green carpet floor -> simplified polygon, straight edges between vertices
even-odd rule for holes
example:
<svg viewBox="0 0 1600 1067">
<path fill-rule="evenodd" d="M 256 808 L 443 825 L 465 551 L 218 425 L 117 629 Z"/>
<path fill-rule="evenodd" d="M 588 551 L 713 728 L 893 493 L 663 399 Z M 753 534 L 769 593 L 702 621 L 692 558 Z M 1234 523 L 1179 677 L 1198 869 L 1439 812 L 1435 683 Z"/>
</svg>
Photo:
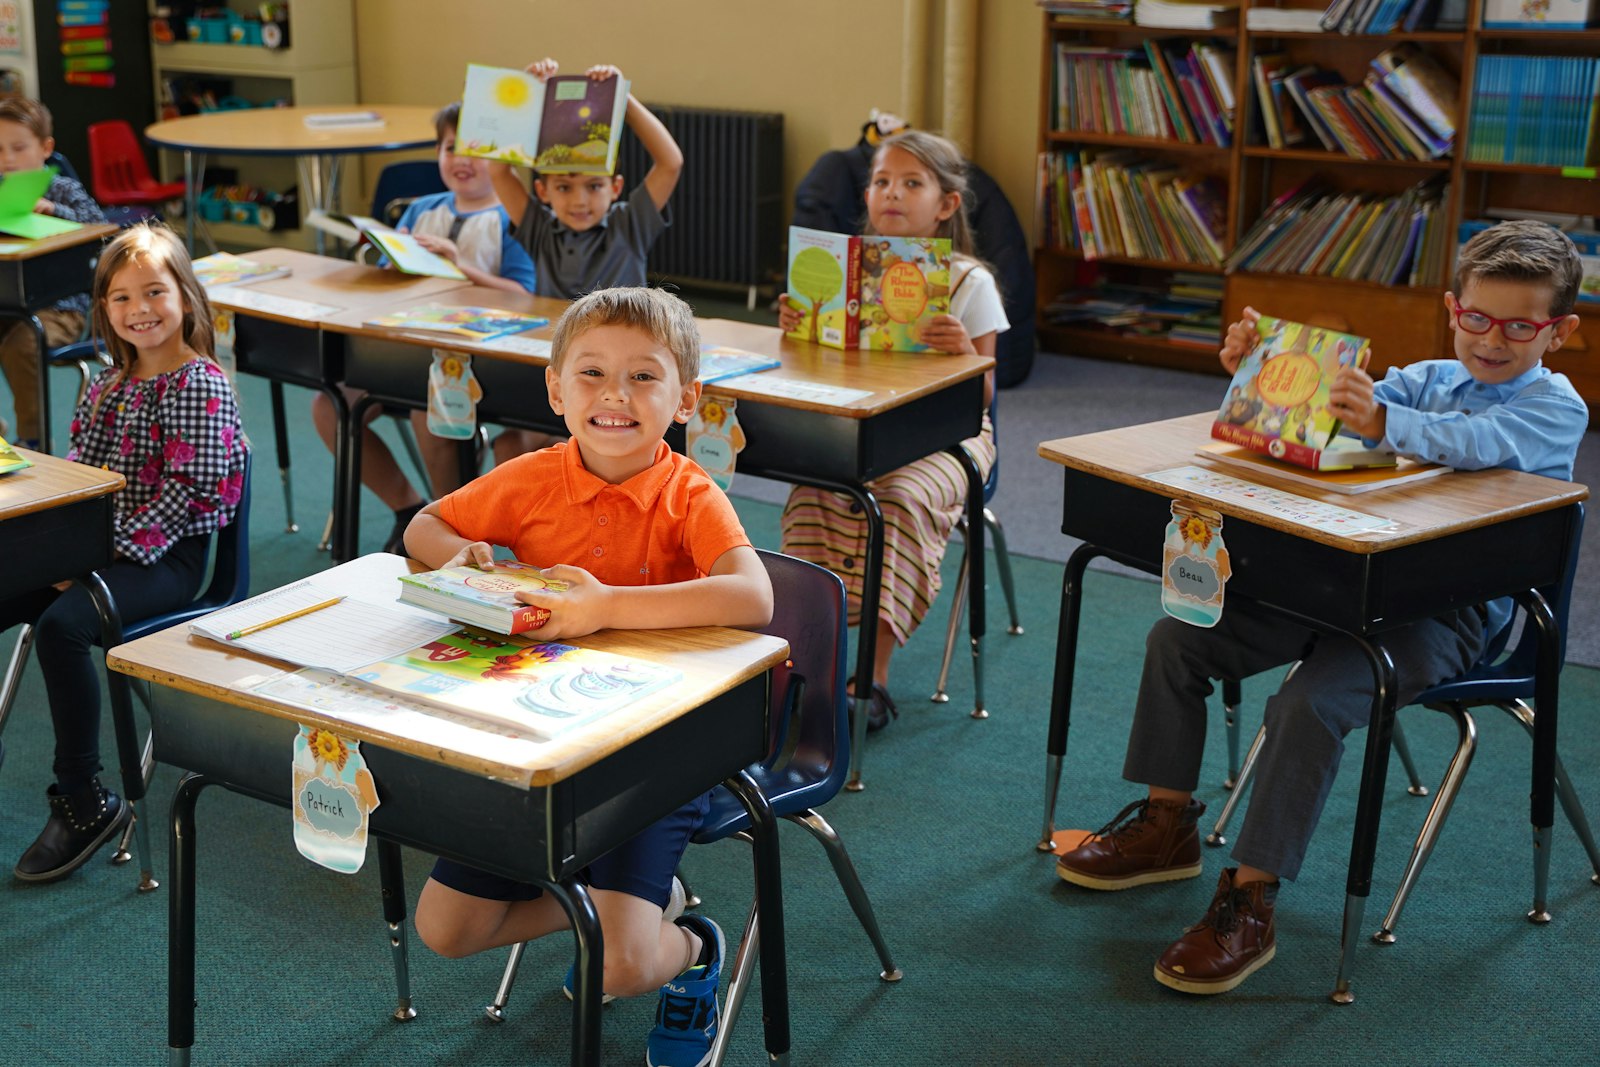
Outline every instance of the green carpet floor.
<svg viewBox="0 0 1600 1067">
<path fill-rule="evenodd" d="M 1107 895 L 1061 884 L 1036 850 L 1060 566 L 1016 558 L 1026 635 L 1006 637 L 994 581 L 988 679 L 990 720 L 969 719 L 970 670 L 958 663 L 948 706 L 926 703 L 937 669 L 943 625 L 928 625 L 897 660 L 893 688 L 903 716 L 868 744 L 866 792 L 842 795 L 825 809 L 854 856 L 905 980 L 886 985 L 819 848 L 796 826 L 783 829 L 795 1065 L 883 1064 L 1595 1063 L 1600 1031 L 1593 992 L 1600 899 L 1575 836 L 1557 815 L 1549 927 L 1525 922 L 1532 875 L 1526 815 L 1528 740 L 1499 713 L 1483 712 L 1479 759 L 1392 947 L 1358 946 L 1354 1006 L 1329 1005 L 1360 750 L 1353 749 L 1299 880 L 1279 900 L 1278 959 L 1231 995 L 1188 999 L 1153 982 L 1153 959 L 1205 906 L 1225 856 L 1208 851 L 1203 879 Z M 212 789 L 200 803 L 197 1065 L 565 1064 L 569 1038 L 568 1005 L 558 992 L 571 944 L 555 937 L 530 949 L 504 1026 L 483 1018 L 504 956 L 444 961 L 412 939 L 413 987 L 420 1017 L 403 1026 L 387 1018 L 394 997 L 374 860 L 351 878 L 313 866 L 294 852 L 287 812 Z M 165 1064 L 165 891 L 136 895 L 134 870 L 108 866 L 103 855 L 61 884 L 34 887 L 0 877 L 0 1064 Z M 1145 630 L 1160 608 L 1152 584 L 1091 573 L 1061 823 L 1097 826 L 1136 794 L 1118 775 Z M 246 419 L 261 449 L 252 514 L 254 585 L 263 589 L 327 565 L 313 544 L 327 511 L 330 463 L 298 419 L 294 507 L 303 531 L 285 535 L 261 382 L 245 380 Z M 0 790 L 0 861 L 13 862 L 43 825 L 51 739 L 37 668 L 30 669 L 8 730 Z M 1600 815 L 1599 672 L 1573 667 L 1564 673 L 1562 753 Z M 731 841 L 689 851 L 684 871 L 733 940 L 751 899 L 748 850 Z M 1369 929 L 1375 929 L 1427 803 L 1407 796 L 1398 766 L 1392 768 Z M 605 1009 L 606 1062 L 638 1063 L 656 1005 L 647 997 Z M 1431 780 L 1441 771 L 1454 737 L 1444 717 L 1415 708 L 1404 715 L 1414 751 Z M 147 806 L 160 875 L 165 880 L 167 803 L 179 772 L 161 766 Z M 763 1064 L 757 1000 L 739 1020 L 731 1063 Z M 1202 798 L 1220 808 L 1224 763 L 1220 710 L 1210 740 Z M 756 543 L 776 546 L 776 509 L 739 502 Z M 368 497 L 361 546 L 375 551 L 389 520 Z M 407 852 L 408 889 L 413 901 L 431 858 Z M 1274 679 L 1246 683 L 1246 704 L 1257 709 Z"/>
</svg>

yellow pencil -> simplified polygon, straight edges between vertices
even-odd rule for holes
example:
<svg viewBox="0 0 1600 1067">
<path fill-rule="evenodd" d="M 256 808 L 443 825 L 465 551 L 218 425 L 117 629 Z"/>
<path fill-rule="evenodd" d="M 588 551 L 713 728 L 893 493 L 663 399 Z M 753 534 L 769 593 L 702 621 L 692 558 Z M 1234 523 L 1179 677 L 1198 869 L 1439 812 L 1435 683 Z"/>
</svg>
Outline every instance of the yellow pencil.
<svg viewBox="0 0 1600 1067">
<path fill-rule="evenodd" d="M 280 617 L 258 623 L 230 633 L 226 635 L 228 640 L 236 640 L 274 626 L 338 604 L 346 597 L 339 596 L 310 606 L 305 607 Z"/>
</svg>

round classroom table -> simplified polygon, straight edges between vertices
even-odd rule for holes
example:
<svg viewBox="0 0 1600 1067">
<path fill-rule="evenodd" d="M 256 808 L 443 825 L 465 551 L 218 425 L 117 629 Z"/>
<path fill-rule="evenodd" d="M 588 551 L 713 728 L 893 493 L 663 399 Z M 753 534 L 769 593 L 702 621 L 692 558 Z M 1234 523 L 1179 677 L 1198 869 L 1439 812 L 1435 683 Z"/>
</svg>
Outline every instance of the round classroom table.
<svg viewBox="0 0 1600 1067">
<path fill-rule="evenodd" d="M 160 147 L 183 152 L 186 220 L 196 220 L 197 196 L 203 182 L 206 153 L 296 157 L 302 201 L 308 209 L 338 210 L 342 156 L 429 147 L 435 143 L 432 106 L 353 104 L 218 111 L 157 122 L 144 129 L 146 138 Z M 373 112 L 382 120 L 381 125 L 313 128 L 306 124 L 306 116 L 355 113 Z M 186 225 L 188 250 L 193 255 L 195 226 Z M 316 233 L 317 251 L 322 252 L 323 235 Z"/>
</svg>

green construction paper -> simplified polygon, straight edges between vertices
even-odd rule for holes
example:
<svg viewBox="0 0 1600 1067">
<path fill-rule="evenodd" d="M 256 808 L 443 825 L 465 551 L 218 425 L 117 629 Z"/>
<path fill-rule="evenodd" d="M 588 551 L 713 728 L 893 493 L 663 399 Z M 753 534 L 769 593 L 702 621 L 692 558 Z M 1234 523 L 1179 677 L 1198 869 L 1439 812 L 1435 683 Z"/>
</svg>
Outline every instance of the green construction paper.
<svg viewBox="0 0 1600 1067">
<path fill-rule="evenodd" d="M 45 194 L 57 172 L 54 167 L 35 170 L 15 172 L 5 176 L 0 183 L 0 232 L 31 239 L 37 239 L 75 230 L 81 227 L 80 223 L 35 213 L 34 207 Z"/>
</svg>

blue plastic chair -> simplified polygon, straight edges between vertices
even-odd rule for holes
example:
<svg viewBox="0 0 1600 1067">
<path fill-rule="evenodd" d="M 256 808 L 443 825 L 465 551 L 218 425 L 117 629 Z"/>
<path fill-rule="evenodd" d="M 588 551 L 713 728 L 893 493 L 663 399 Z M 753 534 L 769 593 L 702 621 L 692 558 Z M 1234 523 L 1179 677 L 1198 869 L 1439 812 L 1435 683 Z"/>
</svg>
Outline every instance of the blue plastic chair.
<svg viewBox="0 0 1600 1067">
<path fill-rule="evenodd" d="M 195 619 L 217 609 L 242 601 L 249 595 L 248 547 L 252 457 L 247 451 L 239 504 L 234 521 L 216 533 L 210 580 L 195 600 L 177 610 L 123 624 L 123 641 L 131 641 Z M 4 729 L 35 636 L 33 626 L 20 626 L 17 640 L 4 675 L 0 677 L 0 732 Z M 136 812 L 110 860 L 119 865 L 131 859 L 127 847 L 131 835 L 135 835 L 141 863 L 140 892 L 159 887 L 153 876 L 147 829 Z M 151 740 L 147 734 L 140 756 L 140 770 L 147 785 L 153 769 Z M 143 698 L 143 690 L 134 688 Z"/>
<path fill-rule="evenodd" d="M 1009 635 L 1020 635 L 1024 632 L 1020 620 L 1004 531 L 999 519 L 988 505 L 997 491 L 999 466 L 998 438 L 997 393 L 989 408 L 990 421 L 993 428 L 996 456 L 983 488 L 984 520 L 997 564 L 1010 618 Z M 936 688 L 929 700 L 935 703 L 948 703 L 947 682 L 956 640 L 966 604 L 970 554 L 967 520 L 964 514 L 957 527 L 963 537 L 963 548 Z M 973 659 L 975 694 L 973 718 L 986 718 L 988 713 L 984 702 L 981 668 L 977 652 L 974 648 Z"/>
<path fill-rule="evenodd" d="M 838 577 L 824 568 L 779 553 L 757 550 L 772 579 L 775 615 L 762 632 L 784 638 L 790 644 L 790 658 L 772 671 L 768 758 L 748 769 L 776 815 L 804 827 L 823 846 L 851 906 L 877 952 L 881 964 L 880 979 L 892 983 L 902 977 L 882 937 L 869 899 L 840 837 L 815 809 L 837 795 L 849 770 L 850 729 L 846 692 L 847 611 L 844 586 Z M 754 904 L 733 965 L 711 1063 L 720 1063 L 754 970 L 759 943 L 759 914 Z M 707 844 L 747 833 L 750 816 L 729 789 L 720 786 L 712 791 L 709 815 L 692 842 Z M 495 1000 L 485 1009 L 490 1018 L 500 1022 L 523 946 L 514 946 Z"/>
<path fill-rule="evenodd" d="M 1490 642 L 1476 664 L 1464 674 L 1423 691 L 1412 703 L 1448 714 L 1457 727 L 1458 743 L 1418 835 L 1393 901 L 1373 940 L 1391 945 L 1400 913 L 1433 850 L 1474 756 L 1476 745 L 1476 727 L 1469 708 L 1492 705 L 1511 715 L 1532 735 L 1536 711 L 1528 702 L 1534 698 L 1540 631 L 1520 606 L 1516 617 Z M 1556 620 L 1561 639 L 1560 662 L 1564 662 L 1568 614 L 1584 522 L 1584 507 L 1574 507 L 1565 545 L 1566 559 L 1561 583 L 1537 591 Z M 1570 779 L 1558 754 L 1554 766 L 1555 788 L 1563 810 L 1586 851 L 1593 871 L 1591 881 L 1600 886 L 1600 851 Z M 1208 843 L 1222 843 L 1222 832 L 1251 773 L 1265 728 L 1261 728 Z M 1549 913 L 1537 910 L 1528 914 L 1530 921 L 1548 922 Z M 1535 884 L 1535 901 L 1547 899 L 1544 885 Z M 1507 651 L 1519 618 L 1521 625 L 1517 643 Z M 1420 796 L 1427 791 L 1414 784 L 1411 792 Z M 1548 854 L 1549 841 L 1535 843 Z M 1395 740 L 1402 738 L 1396 721 Z"/>
<path fill-rule="evenodd" d="M 371 216 L 390 226 L 395 225 L 411 201 L 423 196 L 446 191 L 446 187 L 440 175 L 438 163 L 435 159 L 401 161 L 388 164 L 380 173 L 375 187 L 371 209 Z"/>
</svg>

